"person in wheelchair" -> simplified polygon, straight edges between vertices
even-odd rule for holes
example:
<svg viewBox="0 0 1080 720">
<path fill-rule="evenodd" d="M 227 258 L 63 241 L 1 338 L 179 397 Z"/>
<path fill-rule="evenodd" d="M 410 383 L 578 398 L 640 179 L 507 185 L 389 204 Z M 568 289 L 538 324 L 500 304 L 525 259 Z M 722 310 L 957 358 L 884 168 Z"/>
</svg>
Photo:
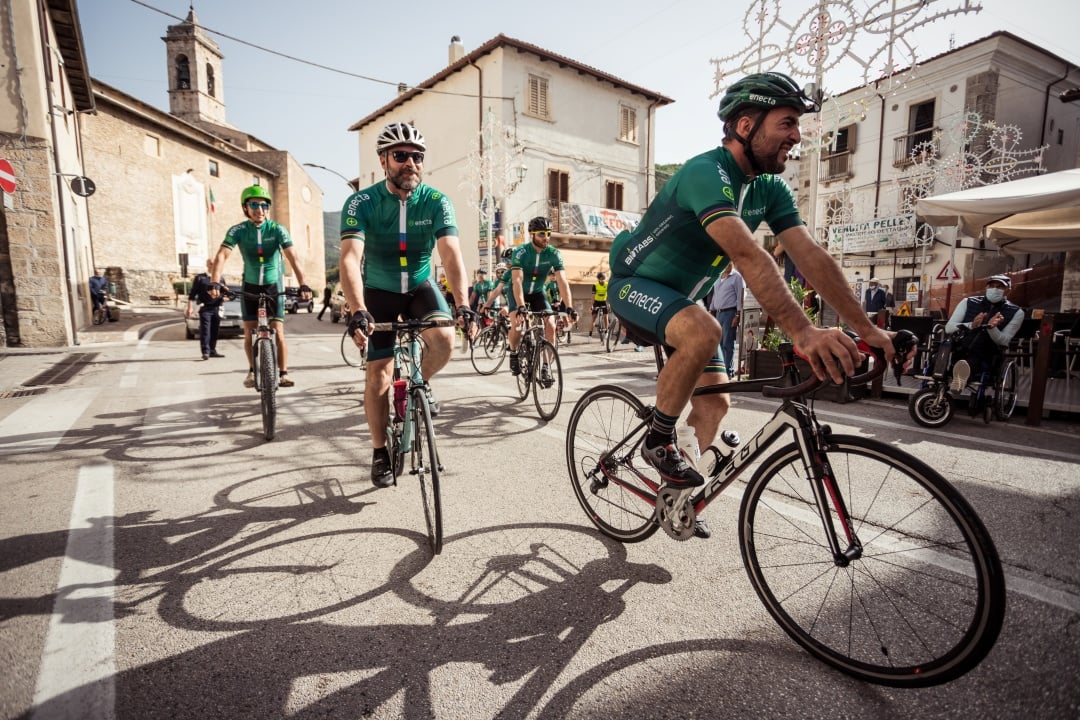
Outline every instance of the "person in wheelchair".
<svg viewBox="0 0 1080 720">
<path fill-rule="evenodd" d="M 945 325 L 946 338 L 939 356 L 943 359 L 952 357 L 952 378 L 950 389 L 956 393 L 961 393 L 972 376 L 981 382 L 984 374 L 993 378 L 1000 367 L 1004 352 L 1023 323 L 1025 315 L 1021 308 L 1007 300 L 1005 296 L 1011 286 L 1011 278 L 1002 274 L 989 277 L 983 296 L 968 297 L 960 302 Z"/>
</svg>

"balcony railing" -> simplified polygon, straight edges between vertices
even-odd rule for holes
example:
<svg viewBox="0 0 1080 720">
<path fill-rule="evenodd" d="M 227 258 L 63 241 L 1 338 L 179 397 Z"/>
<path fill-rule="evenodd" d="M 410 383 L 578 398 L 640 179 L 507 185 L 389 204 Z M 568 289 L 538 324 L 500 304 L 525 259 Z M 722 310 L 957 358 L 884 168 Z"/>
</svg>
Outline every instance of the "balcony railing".
<svg viewBox="0 0 1080 720">
<path fill-rule="evenodd" d="M 907 133 L 894 139 L 894 153 L 893 166 L 899 168 L 906 167 L 915 162 L 922 162 L 928 159 L 937 157 L 937 149 L 931 144 L 935 134 L 940 128 L 928 128 Z M 925 150 L 912 154 L 922 146 Z"/>
<path fill-rule="evenodd" d="M 851 161 L 852 152 L 842 151 L 829 154 L 822 157 L 821 172 L 821 181 L 826 182 L 849 178 L 852 176 Z"/>
</svg>

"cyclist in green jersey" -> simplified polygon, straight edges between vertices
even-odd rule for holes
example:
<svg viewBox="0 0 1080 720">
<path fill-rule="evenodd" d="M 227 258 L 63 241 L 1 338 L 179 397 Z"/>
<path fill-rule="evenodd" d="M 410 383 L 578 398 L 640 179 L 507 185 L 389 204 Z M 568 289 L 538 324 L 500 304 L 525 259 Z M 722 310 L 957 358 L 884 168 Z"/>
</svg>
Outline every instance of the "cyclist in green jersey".
<svg viewBox="0 0 1080 720">
<path fill-rule="evenodd" d="M 593 305 L 591 313 L 591 321 L 589 335 L 592 336 L 595 329 L 596 318 L 599 310 L 608 308 L 608 304 L 607 300 L 608 294 L 608 284 L 606 274 L 600 271 L 596 276 L 597 282 L 593 284 Z"/>
<path fill-rule="evenodd" d="M 821 104 L 781 73 L 757 73 L 739 80 L 728 88 L 717 112 L 725 127 L 721 146 L 689 160 L 665 185 L 632 232 L 623 231 L 614 241 L 610 255 L 612 279 L 609 298 L 612 310 L 637 338 L 667 347 L 669 359 L 658 377 L 655 411 L 642 453 L 674 490 L 702 485 L 703 476 L 682 457 L 675 443 L 674 427 L 695 386 L 727 381 L 726 369 L 717 354 L 722 328 L 700 303 L 728 262 L 736 262 L 755 297 L 791 338 L 819 378 L 830 377 L 838 383 L 862 361 L 854 342 L 837 329 L 814 328 L 782 280 L 774 262 L 751 233 L 764 220 L 801 271 L 847 323 L 872 346 L 883 348 L 890 362 L 894 354 L 889 335 L 869 322 L 833 259 L 814 240 L 800 218 L 792 192 L 777 174 L 783 172 L 790 149 L 800 142 L 799 119 L 804 112 L 818 112 Z M 729 406 L 728 395 L 712 394 L 694 398 L 688 419 L 700 447 L 710 445 Z"/>
<path fill-rule="evenodd" d="M 479 307 L 487 301 L 489 294 L 495 285 L 492 281 L 488 280 L 487 271 L 479 268 L 476 272 L 476 280 L 470 292 L 470 307 L 475 311 L 479 310 Z"/>
<path fill-rule="evenodd" d="M 520 362 L 517 351 L 523 332 L 523 325 L 526 310 L 537 312 L 552 309 L 547 299 L 544 289 L 549 270 L 554 270 L 556 283 L 567 307 L 572 308 L 572 295 L 566 276 L 561 252 L 550 244 L 551 224 L 549 218 L 538 216 L 529 221 L 528 228 L 531 241 L 513 249 L 510 262 L 511 276 L 511 311 L 518 313 L 509 333 L 510 369 L 513 376 L 520 374 Z M 545 336 L 554 346 L 556 331 L 555 316 L 548 316 L 545 320 Z M 545 365 L 541 369 L 541 381 L 550 382 L 549 368 Z M 569 314 L 572 320 L 577 320 L 577 313 L 570 309 Z"/>
<path fill-rule="evenodd" d="M 480 307 L 480 312 L 485 312 L 492 307 L 496 307 L 501 315 L 507 315 L 510 307 L 510 289 L 512 282 L 512 275 L 506 262 L 500 262 L 495 266 L 494 271 L 496 279 L 494 286 L 488 294 L 487 300 Z M 502 255 L 505 261 L 509 260 L 513 252 L 513 248 L 508 248 Z"/>
<path fill-rule="evenodd" d="M 269 219 L 268 215 L 272 200 L 269 192 L 260 185 L 252 185 L 241 192 L 241 208 L 247 220 L 230 228 L 212 263 L 212 284 L 221 283 L 225 264 L 233 248 L 239 248 L 243 262 L 243 291 L 250 293 L 266 292 L 274 294 L 281 292 L 283 281 L 282 255 L 287 259 L 300 286 L 301 295 L 304 300 L 311 299 L 311 289 L 305 284 L 303 269 L 288 232 L 285 227 Z M 295 384 L 288 374 L 288 356 L 284 326 L 284 297 L 278 296 L 274 316 L 268 319 L 276 333 L 280 387 L 290 387 Z M 244 347 L 250 369 L 244 381 L 244 386 L 250 388 L 255 386 L 252 339 L 258 316 L 258 301 L 244 295 L 241 300 L 244 332 Z"/>
<path fill-rule="evenodd" d="M 374 449 L 370 478 L 377 487 L 388 487 L 394 482 L 386 438 L 395 333 L 370 331 L 372 323 L 409 319 L 427 320 L 452 317 L 445 295 L 433 278 L 432 253 L 437 249 L 462 326 L 471 335 L 475 330 L 468 304 L 468 280 L 460 249 L 453 204 L 443 193 L 421 182 L 427 143 L 421 133 L 409 123 L 390 123 L 377 136 L 376 147 L 385 180 L 354 193 L 344 204 L 341 217 L 340 284 L 352 309 L 349 328 L 359 349 L 367 352 L 364 408 Z M 454 327 L 434 327 L 422 332 L 425 348 L 421 373 L 426 383 L 448 363 L 455 345 Z M 432 415 L 438 414 L 438 404 L 432 401 Z"/>
</svg>

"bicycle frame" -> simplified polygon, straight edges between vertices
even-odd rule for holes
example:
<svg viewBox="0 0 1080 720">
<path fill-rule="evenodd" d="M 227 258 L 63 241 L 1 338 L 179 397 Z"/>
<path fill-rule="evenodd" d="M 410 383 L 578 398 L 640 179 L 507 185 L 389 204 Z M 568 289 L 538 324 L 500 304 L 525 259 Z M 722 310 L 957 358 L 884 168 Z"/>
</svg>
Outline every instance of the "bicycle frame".
<svg viewBox="0 0 1080 720">
<path fill-rule="evenodd" d="M 689 498 L 695 514 L 699 514 L 752 465 L 779 439 L 789 431 L 793 434 L 804 463 L 804 468 L 822 518 L 838 517 L 848 546 L 842 547 L 836 528 L 826 521 L 824 531 L 835 562 L 841 566 L 860 556 L 861 549 L 840 494 L 832 484 L 832 473 L 822 453 L 830 431 L 827 426 L 820 425 L 810 407 L 800 399 L 785 397 L 782 404 L 773 415 L 749 441 L 741 444 L 738 450 L 724 456 L 714 449 L 716 460 L 705 484 Z M 619 456 L 619 462 L 655 493 L 661 485 L 634 467 L 632 460 L 637 454 L 652 416 L 652 407 L 646 405 L 640 423 L 625 436 L 598 464 L 608 481 L 617 484 L 652 505 L 656 505 L 657 495 L 644 495 L 636 488 L 620 480 L 618 474 L 607 470 L 609 458 L 634 439 L 627 454 Z M 800 377 L 790 348 L 780 350 L 784 360 L 785 373 L 777 378 L 756 379 L 699 387 L 694 391 L 694 395 L 717 393 L 761 393 L 764 389 L 785 381 L 798 386 Z"/>
<path fill-rule="evenodd" d="M 406 395 L 406 406 L 400 440 L 399 448 L 412 448 L 417 429 L 412 419 L 415 411 L 414 390 L 424 384 L 420 366 L 421 358 L 421 345 L 420 332 L 416 330 L 400 332 L 407 333 L 404 337 L 400 334 L 394 348 L 394 362 L 393 379 L 399 379 L 404 375 L 408 383 Z M 403 368 L 407 369 L 407 373 L 402 372 Z M 395 412 L 391 407 L 391 413 Z"/>
</svg>

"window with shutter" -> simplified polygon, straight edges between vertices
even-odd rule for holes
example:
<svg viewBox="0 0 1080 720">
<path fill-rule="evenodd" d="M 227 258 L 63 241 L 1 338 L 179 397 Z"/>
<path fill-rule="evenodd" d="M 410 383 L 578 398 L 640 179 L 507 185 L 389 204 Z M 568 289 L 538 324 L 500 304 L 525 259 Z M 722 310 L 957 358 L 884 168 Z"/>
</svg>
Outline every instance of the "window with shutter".
<svg viewBox="0 0 1080 720">
<path fill-rule="evenodd" d="M 605 185 L 605 209 L 623 210 L 623 197 L 624 185 L 620 183 L 608 181 Z"/>
<path fill-rule="evenodd" d="M 633 143 L 637 143 L 636 122 L 636 112 L 633 108 L 625 106 L 620 106 L 619 135 L 620 140 Z"/>
<path fill-rule="evenodd" d="M 546 119 L 550 118 L 548 95 L 548 79 L 533 75 L 529 75 L 528 82 L 527 114 Z"/>
</svg>

